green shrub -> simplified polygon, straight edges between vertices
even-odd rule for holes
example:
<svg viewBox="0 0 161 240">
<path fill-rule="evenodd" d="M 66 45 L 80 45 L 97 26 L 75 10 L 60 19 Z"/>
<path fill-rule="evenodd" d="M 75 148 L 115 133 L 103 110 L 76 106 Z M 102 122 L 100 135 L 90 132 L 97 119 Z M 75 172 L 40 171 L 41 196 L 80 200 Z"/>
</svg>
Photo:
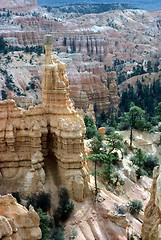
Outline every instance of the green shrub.
<svg viewBox="0 0 161 240">
<path fill-rule="evenodd" d="M 32 196 L 28 197 L 27 207 L 28 209 L 29 205 L 32 205 L 34 208 L 36 210 L 40 208 L 41 208 L 43 212 L 48 212 L 46 211 L 50 210 L 51 206 L 51 201 L 50 194 L 42 192 L 43 193 L 38 194 L 40 195 L 33 194 Z"/>
<path fill-rule="evenodd" d="M 159 163 L 159 159 L 155 156 L 151 154 L 148 155 L 140 149 L 138 149 L 135 155 L 132 156 L 130 160 L 137 166 L 138 166 L 138 170 L 137 168 L 136 172 L 138 179 L 143 175 L 147 175 L 151 177 L 153 172 L 154 167 L 156 167 Z"/>
<path fill-rule="evenodd" d="M 45 193 L 43 192 L 37 196 L 37 208 L 41 208 L 43 211 L 44 212 L 48 212 L 46 211 L 50 210 L 51 206 L 51 200 L 50 195 L 49 193 Z"/>
<path fill-rule="evenodd" d="M 119 181 L 119 182 L 122 187 L 125 183 L 125 180 L 123 180 L 122 177 Z"/>
<path fill-rule="evenodd" d="M 145 152 L 144 152 L 140 149 L 138 149 L 135 154 L 136 155 L 132 156 L 130 160 L 136 165 L 140 168 L 143 167 L 146 160 L 146 157 Z"/>
<path fill-rule="evenodd" d="M 87 114 L 84 119 L 84 121 L 86 128 L 86 132 L 85 137 L 86 139 L 90 139 L 96 135 L 97 134 L 97 130 L 95 125 L 94 122 L 93 118 L 91 116 L 87 116 Z"/>
<path fill-rule="evenodd" d="M 90 142 L 90 147 L 89 145 L 91 152 L 91 153 L 95 154 L 99 154 L 101 150 L 102 147 L 103 149 L 103 136 L 102 135 L 98 133 L 96 136 L 94 136 Z"/>
<path fill-rule="evenodd" d="M 130 240 L 135 240 L 134 235 L 133 237 L 133 233 L 132 235 L 131 233 Z"/>
<path fill-rule="evenodd" d="M 133 215 L 140 212 L 141 211 L 142 211 L 143 206 L 141 201 L 139 200 L 132 200 L 128 205 L 129 210 L 132 215 Z"/>
<path fill-rule="evenodd" d="M 20 204 L 21 203 L 21 199 L 20 194 L 19 192 L 12 192 L 12 195 L 15 199 L 16 197 L 17 202 Z"/>
<path fill-rule="evenodd" d="M 41 208 L 40 207 L 37 211 L 38 214 L 40 218 L 40 228 L 42 232 L 42 238 L 40 239 L 45 240 L 49 240 L 51 235 L 50 233 L 51 233 L 50 223 L 51 221 L 50 215 L 49 217 L 46 213 L 43 212 Z"/>
<path fill-rule="evenodd" d="M 97 127 L 102 127 L 104 124 L 107 125 L 107 116 L 104 110 L 103 110 L 100 115 L 96 115 L 96 123 Z"/>
<path fill-rule="evenodd" d="M 0 53 L 4 52 L 3 53 L 5 52 L 7 46 L 7 42 L 3 36 L 0 36 Z"/>
<path fill-rule="evenodd" d="M 120 121 L 118 125 L 118 129 L 121 131 L 129 129 L 130 125 L 129 122 L 127 118 L 123 116 L 124 117 L 119 117 L 119 121 Z"/>
<path fill-rule="evenodd" d="M 106 134 L 109 135 L 115 131 L 115 128 L 113 127 L 107 126 L 105 128 L 106 130 Z"/>
<path fill-rule="evenodd" d="M 117 186 L 118 182 L 122 187 L 125 183 L 125 181 L 121 178 L 119 173 L 115 173 L 113 176 L 112 180 L 114 185 Z"/>
<path fill-rule="evenodd" d="M 120 214 L 125 214 L 127 211 L 127 206 L 125 205 L 120 205 L 116 204 L 115 207 L 119 215 Z"/>
<path fill-rule="evenodd" d="M 113 128 L 116 129 L 117 128 L 117 124 L 115 115 L 112 113 L 109 118 L 108 122 L 108 126 Z"/>
<path fill-rule="evenodd" d="M 63 229 L 60 227 L 55 227 L 52 232 L 51 237 L 50 239 L 53 240 L 65 240 L 64 233 L 63 234 Z"/>
<path fill-rule="evenodd" d="M 126 147 L 124 147 L 124 155 L 128 155 L 128 148 Z"/>
<path fill-rule="evenodd" d="M 26 206 L 28 210 L 29 208 L 29 206 L 32 205 L 35 210 L 37 210 L 37 206 L 36 201 L 37 196 L 34 194 L 32 196 L 28 196 L 27 199 L 27 206 Z"/>
<path fill-rule="evenodd" d="M 77 233 L 76 229 L 73 228 L 69 231 L 71 231 L 71 235 L 73 236 L 69 237 L 69 240 L 75 239 L 77 237 Z"/>
<path fill-rule="evenodd" d="M 140 179 L 141 176 L 147 175 L 147 173 L 144 169 L 138 168 L 136 171 L 136 175 L 137 179 Z"/>
<path fill-rule="evenodd" d="M 7 94 L 5 90 L 1 90 L 1 92 L 2 100 L 6 100 L 7 98 Z"/>
<path fill-rule="evenodd" d="M 155 156 L 151 154 L 149 154 L 148 156 L 147 154 L 146 161 L 144 164 L 144 168 L 150 177 L 151 176 L 152 176 L 153 171 L 154 167 L 158 166 L 159 164 L 159 159 Z"/>
<path fill-rule="evenodd" d="M 69 195 L 67 191 L 67 189 L 63 188 L 61 190 L 60 188 L 59 197 L 59 202 L 58 207 L 55 211 L 53 216 L 55 221 L 55 225 L 57 228 L 60 224 L 62 222 L 66 221 L 69 217 L 74 208 L 74 204 L 69 199 Z"/>
<path fill-rule="evenodd" d="M 92 127 L 86 127 L 86 132 L 85 137 L 86 139 L 90 139 L 94 137 L 96 134 L 96 129 Z"/>
</svg>

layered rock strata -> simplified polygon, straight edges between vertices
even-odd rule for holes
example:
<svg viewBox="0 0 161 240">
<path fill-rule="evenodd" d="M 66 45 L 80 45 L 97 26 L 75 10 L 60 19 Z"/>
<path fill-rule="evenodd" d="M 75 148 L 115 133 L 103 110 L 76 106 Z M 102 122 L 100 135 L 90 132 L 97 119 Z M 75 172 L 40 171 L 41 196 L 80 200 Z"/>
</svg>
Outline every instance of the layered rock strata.
<svg viewBox="0 0 161 240">
<path fill-rule="evenodd" d="M 69 98 L 69 85 L 67 77 L 65 73 L 65 64 L 57 60 L 55 56 L 52 56 L 52 37 L 48 35 L 45 39 L 45 46 L 46 52 L 43 65 L 43 104 L 35 107 L 31 107 L 26 111 L 17 107 L 13 100 L 0 101 L 0 164 L 1 180 L 0 191 L 4 194 L 15 191 L 20 191 L 24 198 L 33 192 L 39 192 L 44 190 L 45 178 L 44 164 L 46 164 L 46 160 L 54 161 L 57 169 L 57 179 L 60 179 L 59 184 L 65 186 L 68 190 L 71 196 L 81 202 L 88 189 L 86 175 L 83 165 L 84 144 L 83 142 L 85 131 L 84 123 L 81 117 L 79 116 Z M 54 175 L 55 169 L 52 170 Z"/>
<path fill-rule="evenodd" d="M 3 240 L 36 240 L 41 239 L 42 236 L 41 231 L 39 227 L 39 223 L 40 223 L 38 214 L 35 211 L 32 206 L 30 206 L 29 211 L 24 207 L 17 203 L 16 199 L 11 196 L 13 195 L 6 195 L 4 196 L 0 196 L 0 239 Z"/>
</svg>

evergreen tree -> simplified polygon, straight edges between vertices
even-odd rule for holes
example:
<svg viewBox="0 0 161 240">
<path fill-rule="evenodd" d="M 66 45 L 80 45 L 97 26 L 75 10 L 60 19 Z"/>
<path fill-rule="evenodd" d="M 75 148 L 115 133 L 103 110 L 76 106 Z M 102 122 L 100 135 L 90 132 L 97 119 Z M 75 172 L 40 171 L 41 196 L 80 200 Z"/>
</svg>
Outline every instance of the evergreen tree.
<svg viewBox="0 0 161 240">
<path fill-rule="evenodd" d="M 57 227 L 53 229 L 50 240 L 65 240 L 66 238 L 65 239 L 63 231 L 61 227 Z"/>
<path fill-rule="evenodd" d="M 43 212 L 41 208 L 39 208 L 38 211 L 37 211 L 40 218 L 40 228 L 42 232 L 42 238 L 40 239 L 45 240 L 51 239 L 50 238 L 50 231 L 51 233 L 50 223 L 51 219 L 50 216 L 49 216 L 45 213 Z"/>
<path fill-rule="evenodd" d="M 115 128 L 116 129 L 117 128 L 117 124 L 116 119 L 114 114 L 112 113 L 110 116 L 109 120 L 108 121 L 108 126 L 111 127 Z"/>
<path fill-rule="evenodd" d="M 3 36 L 0 36 L 0 52 L 3 52 L 3 54 L 6 50 L 7 45 L 7 41 L 5 40 Z"/>
<path fill-rule="evenodd" d="M 101 133 L 100 135 L 99 133 L 95 136 L 94 136 L 90 142 L 90 147 L 92 155 L 93 154 L 98 154 L 102 151 L 100 150 L 103 149 L 103 139 L 104 139 Z"/>
<path fill-rule="evenodd" d="M 65 222 L 68 219 L 70 215 L 74 208 L 74 206 L 73 202 L 70 201 L 69 195 L 66 188 L 61 188 L 59 194 L 59 202 L 58 207 L 54 213 L 53 217 L 54 217 L 55 222 L 55 226 L 58 227 L 60 227 L 64 221 Z"/>
<path fill-rule="evenodd" d="M 85 137 L 86 139 L 90 139 L 96 135 L 97 134 L 97 130 L 95 125 L 94 122 L 93 118 L 91 116 L 87 116 L 87 114 L 84 119 L 84 120 L 86 127 L 86 132 Z"/>
<path fill-rule="evenodd" d="M 127 116 L 128 119 L 130 124 L 130 148 L 132 148 L 133 133 L 133 129 L 134 129 L 137 123 L 137 121 L 141 119 L 145 113 L 145 111 L 138 107 L 133 104 L 132 104 L 129 111 L 126 116 Z"/>
<path fill-rule="evenodd" d="M 102 139 L 99 141 L 95 141 L 94 139 L 91 149 L 91 153 L 96 153 L 86 158 L 92 160 L 94 163 L 94 171 L 91 173 L 94 175 L 95 179 L 95 192 L 96 196 L 98 192 L 97 183 L 97 175 L 101 173 L 97 169 L 97 165 L 98 163 L 102 165 L 103 165 L 103 173 L 110 184 L 112 181 L 112 179 L 114 175 L 114 171 L 113 170 L 114 164 L 116 164 L 119 159 L 118 153 L 117 152 L 118 150 L 122 152 L 124 148 L 122 143 L 121 142 L 123 138 L 122 136 L 117 133 L 113 133 L 105 137 L 106 143 L 107 144 L 103 144 Z M 96 145 L 94 148 L 93 145 Z"/>
<path fill-rule="evenodd" d="M 158 72 L 159 70 L 158 65 L 159 67 L 159 63 L 155 63 L 154 68 L 154 72 Z"/>
<path fill-rule="evenodd" d="M 5 90 L 1 90 L 1 92 L 2 100 L 6 100 L 7 98 L 7 92 L 6 94 Z"/>
<path fill-rule="evenodd" d="M 159 80 L 154 80 L 150 85 L 144 84 L 139 81 L 136 82 L 136 84 L 135 88 L 129 85 L 128 84 L 128 89 L 124 90 L 120 99 L 119 114 L 120 116 L 121 114 L 121 118 L 123 121 L 123 117 L 126 115 L 125 112 L 129 112 L 131 103 L 132 102 L 137 106 L 144 110 L 145 112 L 146 120 L 142 118 L 139 124 L 139 120 L 137 123 L 138 123 L 136 127 L 136 128 L 141 130 L 145 129 L 149 130 L 152 126 L 156 124 L 156 120 L 155 115 L 156 115 L 155 111 L 156 109 L 155 108 L 160 101 L 161 103 L 161 85 Z M 121 129 L 125 129 L 129 127 L 125 124 L 126 122 L 121 121 L 121 125 L 120 123 Z"/>
<path fill-rule="evenodd" d="M 147 64 L 147 72 L 150 73 L 153 71 L 152 66 L 152 65 L 151 61 L 148 61 Z"/>
<path fill-rule="evenodd" d="M 156 113 L 157 117 L 158 116 L 160 122 L 161 120 L 161 102 L 159 102 L 157 107 L 155 108 L 157 112 Z"/>
<path fill-rule="evenodd" d="M 143 167 L 145 162 L 146 162 L 146 157 L 144 152 L 140 149 L 139 148 L 136 152 L 135 156 L 133 160 L 133 163 L 139 167 L 140 168 L 142 168 Z"/>
</svg>

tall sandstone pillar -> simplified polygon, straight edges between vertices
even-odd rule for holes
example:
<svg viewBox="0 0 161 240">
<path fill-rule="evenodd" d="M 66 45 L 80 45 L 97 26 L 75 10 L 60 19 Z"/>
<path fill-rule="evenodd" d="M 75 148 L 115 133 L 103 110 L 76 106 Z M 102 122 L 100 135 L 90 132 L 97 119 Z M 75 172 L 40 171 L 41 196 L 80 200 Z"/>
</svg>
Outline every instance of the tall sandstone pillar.
<svg viewBox="0 0 161 240">
<path fill-rule="evenodd" d="M 84 190 L 87 189 L 87 184 L 85 171 L 83 167 L 84 165 L 83 155 L 84 151 L 84 140 L 85 128 L 83 120 L 78 114 L 75 109 L 69 97 L 69 82 L 66 73 L 65 64 L 56 59 L 55 55 L 52 55 L 52 35 L 46 35 L 44 40 L 45 50 L 45 55 L 43 64 L 42 68 L 43 72 L 43 78 L 42 82 L 43 92 L 43 107 L 46 109 L 49 129 L 51 135 L 52 143 L 52 153 L 58 164 L 59 174 L 62 186 L 66 186 L 70 193 L 77 200 L 83 200 Z"/>
</svg>

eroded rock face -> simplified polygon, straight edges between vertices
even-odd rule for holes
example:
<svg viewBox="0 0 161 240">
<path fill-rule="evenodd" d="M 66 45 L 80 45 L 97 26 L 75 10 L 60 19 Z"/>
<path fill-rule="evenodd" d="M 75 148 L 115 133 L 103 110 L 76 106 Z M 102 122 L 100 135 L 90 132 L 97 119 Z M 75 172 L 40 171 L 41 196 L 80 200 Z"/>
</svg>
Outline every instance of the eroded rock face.
<svg viewBox="0 0 161 240">
<path fill-rule="evenodd" d="M 101 68 L 103 67 L 99 65 L 92 63 L 87 66 L 85 64 L 81 64 L 81 66 L 77 66 L 75 62 L 74 67 L 75 67 L 72 71 L 73 66 L 71 63 L 70 67 L 68 64 L 69 77 L 70 85 L 70 95 L 71 97 L 74 101 L 76 107 L 80 109 L 83 108 L 86 112 L 90 104 L 95 105 L 97 110 L 97 114 L 100 114 L 104 109 L 106 113 L 107 112 L 113 109 L 113 110 L 118 108 L 119 98 L 117 95 L 117 80 L 116 73 L 112 75 L 112 73 L 107 73 Z M 103 82 L 101 82 L 100 78 L 104 78 Z"/>
<path fill-rule="evenodd" d="M 68 53 L 65 58 L 70 59 L 72 54 L 74 60 L 69 68 L 67 63 L 67 69 L 69 81 L 71 86 L 70 90 L 71 98 L 75 101 L 75 106 L 86 110 L 90 104 L 96 104 L 100 112 L 104 109 L 107 113 L 109 109 L 117 107 L 117 92 L 116 81 L 110 84 L 110 88 L 104 86 L 109 78 L 105 74 L 107 75 L 108 68 L 112 69 L 114 61 L 119 58 L 120 62 L 123 58 L 127 63 L 130 59 L 134 59 L 138 62 L 147 61 L 155 62 L 156 58 L 160 59 L 160 13 L 148 12 L 141 10 L 124 10 L 110 11 L 99 14 L 87 14 L 83 16 L 78 15 L 74 18 L 66 13 L 61 13 L 56 9 L 52 9 L 50 13 L 46 10 L 42 9 L 36 9 L 37 16 L 33 14 L 22 16 L 12 16 L 8 24 L 8 17 L 4 23 L 2 19 L 2 27 L 0 30 L 0 35 L 6 37 L 9 45 L 22 46 L 42 45 L 44 35 L 49 32 L 53 32 L 55 40 L 53 44 L 53 49 L 61 53 Z M 3 4 L 9 1 L 2 0 Z M 149 30 L 146 35 L 144 34 L 147 29 Z M 24 0 L 19 0 L 19 2 L 24 2 Z M 124 84 L 129 84 L 126 80 Z M 133 69 L 130 66 L 129 71 Z M 130 78 L 130 84 L 133 81 Z M 136 38 L 136 31 L 138 34 Z"/>
<path fill-rule="evenodd" d="M 160 212 L 161 206 L 161 180 L 160 167 L 156 167 L 153 172 L 153 184 L 151 190 L 151 196 L 150 200 L 145 209 L 144 216 L 144 220 L 142 228 L 142 239 L 145 240 L 157 240 L 161 239 L 161 210 Z"/>
<path fill-rule="evenodd" d="M 16 199 L 11 195 L 6 195 L 4 196 L 0 196 L 0 239 L 17 240 L 36 240 L 41 239 L 42 236 L 41 231 L 39 227 L 39 217 L 38 215 L 33 208 L 33 207 L 30 206 L 29 211 L 24 207 L 17 203 Z"/>
<path fill-rule="evenodd" d="M 51 35 L 45 38 L 45 46 L 46 52 L 43 65 L 43 80 L 42 84 L 43 88 L 43 105 L 31 107 L 26 111 L 17 107 L 13 100 L 0 101 L 0 168 L 1 176 L 0 191 L 4 194 L 17 191 L 21 192 L 21 193 L 24 198 L 34 192 L 44 191 L 45 175 L 44 167 L 45 161 L 44 159 L 49 159 L 57 164 L 57 173 L 60 179 L 59 185 L 66 186 L 71 196 L 80 201 L 83 200 L 85 184 L 85 176 L 83 168 L 84 163 L 83 159 L 84 149 L 84 140 L 85 128 L 83 120 L 76 111 L 69 97 L 69 83 L 65 71 L 65 64 L 57 60 L 56 57 L 51 55 L 52 45 L 51 47 L 52 39 Z M 78 193 L 76 190 L 76 185 L 80 190 Z"/>
</svg>

